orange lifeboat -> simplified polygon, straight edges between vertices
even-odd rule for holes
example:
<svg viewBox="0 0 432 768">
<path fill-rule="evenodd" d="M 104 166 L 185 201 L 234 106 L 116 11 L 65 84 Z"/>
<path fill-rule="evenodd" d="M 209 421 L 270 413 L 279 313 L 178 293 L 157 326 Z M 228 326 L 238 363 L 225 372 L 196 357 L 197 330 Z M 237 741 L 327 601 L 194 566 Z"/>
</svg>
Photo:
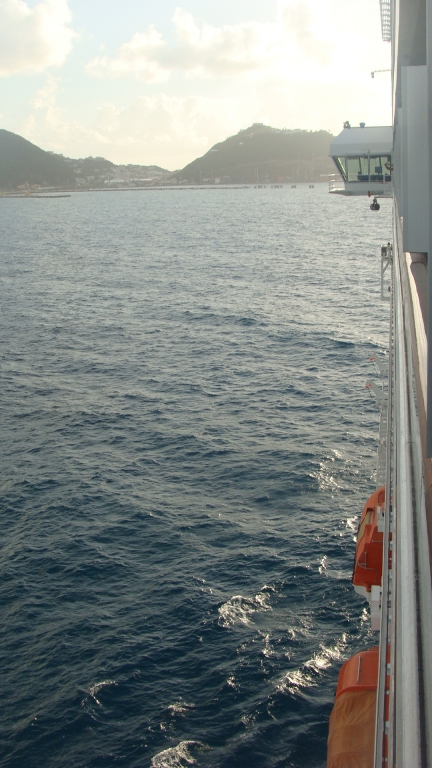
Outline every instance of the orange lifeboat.
<svg viewBox="0 0 432 768">
<path fill-rule="evenodd" d="M 370 496 L 363 509 L 358 530 L 353 576 L 353 584 L 356 591 L 371 600 L 370 594 L 373 586 L 381 586 L 382 580 L 383 554 L 384 512 L 385 496 L 385 487 L 381 487 Z"/>
<path fill-rule="evenodd" d="M 339 674 L 334 706 L 330 717 L 327 758 L 327 768 L 373 768 L 374 758 L 375 721 L 379 650 L 378 646 L 353 655 L 342 667 Z"/>
</svg>

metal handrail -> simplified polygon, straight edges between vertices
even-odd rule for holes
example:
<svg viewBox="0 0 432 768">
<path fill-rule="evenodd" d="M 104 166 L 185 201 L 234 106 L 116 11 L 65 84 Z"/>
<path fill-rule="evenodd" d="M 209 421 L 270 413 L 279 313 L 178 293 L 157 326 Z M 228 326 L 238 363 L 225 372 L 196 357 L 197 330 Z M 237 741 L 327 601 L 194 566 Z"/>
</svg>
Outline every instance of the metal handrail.
<svg viewBox="0 0 432 768">
<path fill-rule="evenodd" d="M 416 575 L 413 496 L 414 476 L 412 461 L 412 430 L 408 388 L 412 381 L 412 368 L 406 342 L 406 319 L 404 310 L 400 270 L 399 249 L 395 270 L 395 393 L 396 497 L 396 554 L 397 570 L 396 595 L 396 666 L 394 670 L 396 681 L 395 715 L 398 733 L 394 751 L 397 765 L 421 768 L 419 665 L 418 653 Z"/>
<path fill-rule="evenodd" d="M 376 715 L 375 768 L 422 768 L 432 765 L 432 661 L 429 640 L 432 636 L 432 590 L 426 516 L 422 450 L 416 392 L 414 357 L 417 349 L 411 307 L 410 283 L 398 220 L 396 215 L 395 240 L 395 256 L 392 267 L 391 318 L 389 352 L 389 367 L 385 531 L 384 535 L 381 630 Z M 387 566 L 390 548 L 393 556 L 391 569 Z"/>
<path fill-rule="evenodd" d="M 421 399 L 422 387 L 414 360 L 424 349 L 417 346 L 414 298 L 411 294 L 413 287 L 402 245 L 402 236 L 395 202 L 395 218 L 392 305 L 389 351 L 389 372 L 385 526 L 383 562 L 381 635 L 378 678 L 374 768 L 432 768 L 432 655 L 430 651 L 432 632 L 432 592 L 422 448 L 417 394 Z M 392 568 L 388 569 L 388 555 L 392 548 Z"/>
<path fill-rule="evenodd" d="M 413 376 L 408 376 L 408 391 L 411 416 L 412 458 L 413 540 L 413 552 L 415 564 L 415 585 L 416 591 L 418 672 L 420 732 L 421 766 L 432 768 L 432 657 L 430 653 L 432 633 L 432 600 L 431 567 L 426 514 L 426 505 L 423 460 L 417 402 L 417 392 Z M 409 370 L 413 371 L 414 365 L 413 356 L 426 351 L 420 347 L 415 320 L 407 328 L 409 340 L 410 366 Z M 417 384 L 419 398 L 422 394 L 421 375 L 420 371 L 420 380 Z"/>
<path fill-rule="evenodd" d="M 344 190 L 344 184 L 342 180 L 340 179 L 331 179 L 329 182 L 329 192 L 330 192 L 337 189 L 338 190 Z"/>
<path fill-rule="evenodd" d="M 390 640 L 391 624 L 391 609 L 392 597 L 391 576 L 389 569 L 390 535 L 392 531 L 392 495 L 393 491 L 392 474 L 393 406 L 393 373 L 394 357 L 393 353 L 394 333 L 394 312 L 393 289 L 394 284 L 393 273 L 393 261 L 390 266 L 391 270 L 390 316 L 389 342 L 388 379 L 387 432 L 386 436 L 385 523 L 383 542 L 383 573 L 381 611 L 380 647 L 379 655 L 375 739 L 375 753 L 374 762 L 375 768 L 382 768 L 384 753 L 388 759 L 388 750 L 383 740 L 390 735 L 386 731 L 386 720 L 387 716 L 386 707 L 387 685 L 386 687 L 388 650 Z"/>
</svg>

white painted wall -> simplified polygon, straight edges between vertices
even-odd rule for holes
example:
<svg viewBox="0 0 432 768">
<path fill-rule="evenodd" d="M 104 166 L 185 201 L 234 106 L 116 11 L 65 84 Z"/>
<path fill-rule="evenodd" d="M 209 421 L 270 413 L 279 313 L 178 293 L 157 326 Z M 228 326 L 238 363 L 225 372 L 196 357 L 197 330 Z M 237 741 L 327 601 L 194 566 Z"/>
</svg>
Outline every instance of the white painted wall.
<svg viewBox="0 0 432 768">
<path fill-rule="evenodd" d="M 402 108 L 395 109 L 395 125 L 394 142 L 392 158 L 393 166 L 393 178 L 394 194 L 397 200 L 398 208 L 398 212 L 400 216 L 404 216 L 403 195 L 404 186 L 403 181 L 402 143 L 403 133 L 403 112 Z"/>
<path fill-rule="evenodd" d="M 428 99 L 427 66 L 410 66 L 402 68 L 402 156 L 403 160 L 402 175 L 402 206 L 404 250 L 411 252 L 428 252 L 429 248 L 429 170 Z"/>
</svg>

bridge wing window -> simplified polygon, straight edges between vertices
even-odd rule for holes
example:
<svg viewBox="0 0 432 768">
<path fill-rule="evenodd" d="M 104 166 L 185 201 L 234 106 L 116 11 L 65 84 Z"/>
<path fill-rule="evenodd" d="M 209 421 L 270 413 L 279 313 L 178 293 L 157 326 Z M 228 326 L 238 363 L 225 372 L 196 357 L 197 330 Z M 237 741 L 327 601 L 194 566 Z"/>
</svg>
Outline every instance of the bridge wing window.
<svg viewBox="0 0 432 768">
<path fill-rule="evenodd" d="M 362 156 L 338 157 L 332 157 L 335 163 L 344 180 L 348 182 L 390 182 L 392 169 L 391 160 L 391 155 L 366 155 Z"/>
<path fill-rule="evenodd" d="M 357 179 L 359 181 L 369 181 L 369 156 L 360 156 L 359 159 L 359 171 Z"/>
<path fill-rule="evenodd" d="M 358 181 L 361 174 L 361 157 L 347 157 L 347 178 L 348 182 L 353 181 Z"/>
<path fill-rule="evenodd" d="M 384 182 L 391 181 L 391 155 L 385 155 L 381 156 L 370 156 L 370 181 L 379 181 Z"/>
<path fill-rule="evenodd" d="M 333 157 L 333 159 L 340 173 L 345 181 L 347 180 L 346 159 L 345 157 Z"/>
</svg>

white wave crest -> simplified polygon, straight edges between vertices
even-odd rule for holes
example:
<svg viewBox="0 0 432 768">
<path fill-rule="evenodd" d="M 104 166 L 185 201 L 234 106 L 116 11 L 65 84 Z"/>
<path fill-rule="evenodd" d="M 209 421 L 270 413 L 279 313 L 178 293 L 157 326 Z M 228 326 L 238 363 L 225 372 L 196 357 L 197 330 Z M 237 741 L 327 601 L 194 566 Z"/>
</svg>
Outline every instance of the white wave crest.
<svg viewBox="0 0 432 768">
<path fill-rule="evenodd" d="M 277 685 L 277 690 L 293 694 L 297 693 L 301 689 L 307 688 L 314 685 L 314 681 L 311 675 L 308 674 L 300 669 L 296 669 L 286 673 L 283 678 Z"/>
<path fill-rule="evenodd" d="M 277 655 L 273 649 L 271 643 L 271 637 L 270 633 L 260 632 L 259 633 L 264 642 L 264 646 L 262 650 L 262 654 L 267 658 L 270 658 Z"/>
<path fill-rule="evenodd" d="M 345 632 L 333 645 L 328 647 L 321 645 L 318 651 L 314 653 L 313 657 L 304 663 L 300 668 L 287 672 L 277 685 L 277 690 L 294 694 L 303 689 L 320 684 L 320 675 L 335 661 L 340 661 L 343 656 L 343 652 L 346 646 L 347 640 Z"/>
<path fill-rule="evenodd" d="M 193 741 L 182 741 L 177 746 L 166 749 L 154 756 L 151 763 L 151 768 L 185 768 L 185 766 L 196 764 L 196 761 L 191 754 L 189 750 L 193 748 L 200 750 L 207 748 L 201 742 Z"/>
<path fill-rule="evenodd" d="M 89 694 L 93 699 L 98 706 L 102 706 L 101 702 L 100 702 L 96 696 L 99 690 L 107 686 L 112 685 L 117 685 L 116 681 L 112 680 L 106 680 L 99 683 L 96 683 L 89 688 Z"/>
<path fill-rule="evenodd" d="M 339 661 L 341 660 L 347 639 L 345 632 L 335 643 L 334 645 L 328 647 L 321 645 L 319 650 L 314 654 L 313 658 L 306 662 L 305 666 L 314 670 L 318 673 L 327 668 L 330 667 L 333 661 Z"/>
<path fill-rule="evenodd" d="M 237 625 L 249 625 L 253 614 L 259 611 L 264 611 L 271 610 L 270 600 L 271 594 L 276 591 L 273 587 L 265 585 L 260 592 L 259 592 L 252 598 L 236 595 L 219 607 L 218 611 L 219 615 L 218 621 L 221 626 L 228 628 Z"/>
<path fill-rule="evenodd" d="M 195 708 L 195 705 L 182 701 L 178 701 L 168 706 L 168 710 L 172 716 L 177 715 L 183 715 L 190 711 L 190 710 Z"/>
<path fill-rule="evenodd" d="M 347 518 L 346 523 L 346 528 L 353 531 L 357 530 L 358 524 L 358 515 L 355 515 L 352 517 Z"/>
</svg>

